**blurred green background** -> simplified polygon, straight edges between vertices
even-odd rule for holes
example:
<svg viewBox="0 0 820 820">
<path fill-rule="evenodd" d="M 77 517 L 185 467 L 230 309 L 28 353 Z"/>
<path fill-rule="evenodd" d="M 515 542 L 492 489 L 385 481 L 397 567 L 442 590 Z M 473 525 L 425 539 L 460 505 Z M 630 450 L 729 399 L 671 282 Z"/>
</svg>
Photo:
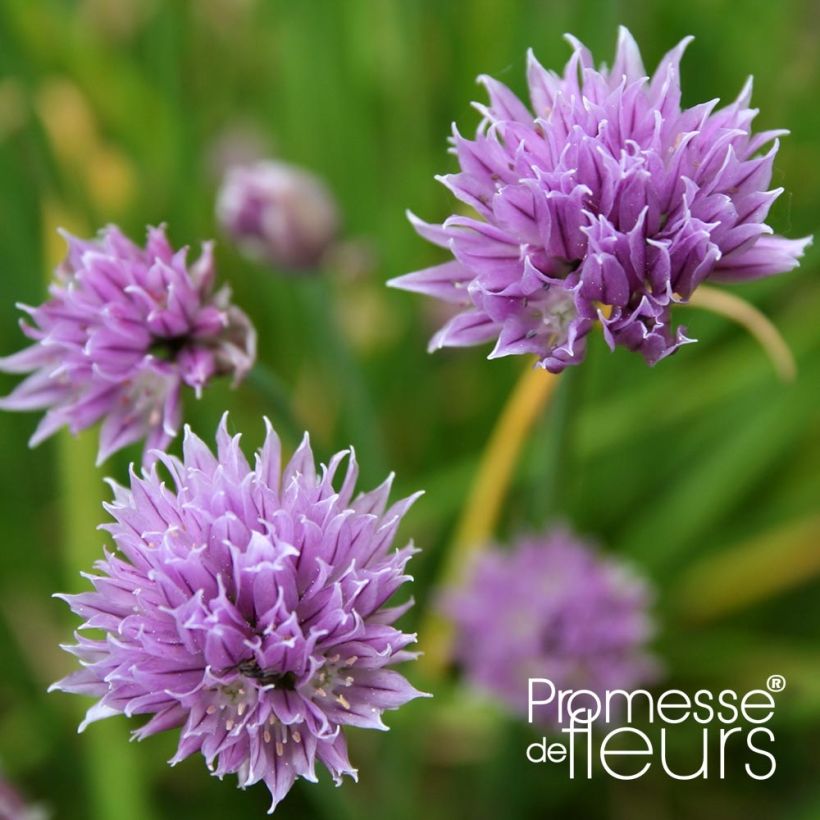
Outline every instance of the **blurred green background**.
<svg viewBox="0 0 820 820">
<path fill-rule="evenodd" d="M 348 245 L 320 281 L 294 281 L 243 261 L 222 236 L 217 249 L 220 273 L 260 329 L 260 356 L 288 388 L 298 425 L 310 428 L 321 457 L 353 441 L 363 462 L 363 487 L 395 468 L 400 490 L 427 489 L 403 528 L 425 551 L 414 560 L 419 618 L 488 434 L 524 363 L 518 360 L 485 361 L 481 349 L 425 354 L 426 340 L 442 317 L 423 299 L 385 289 L 384 280 L 443 258 L 410 230 L 404 209 L 435 221 L 449 214 L 453 202 L 432 175 L 454 168 L 445 143 L 453 119 L 466 134 L 477 124 L 475 75 L 488 72 L 523 93 L 525 49 L 531 45 L 544 65 L 559 69 L 569 55 L 561 33 L 571 30 L 602 60 L 611 60 L 618 23 L 629 25 L 650 67 L 684 35 L 695 34 L 683 66 L 684 102 L 734 98 L 748 73 L 756 76 L 757 128 L 788 127 L 773 180 L 787 189 L 771 214 L 776 231 L 795 237 L 818 231 L 820 205 L 820 8 L 812 0 L 655 2 L 334 0 L 2 0 L 0 16 L 0 353 L 21 347 L 14 302 L 39 303 L 59 248 L 58 224 L 87 235 L 111 220 L 140 240 L 146 223 L 167 222 L 173 242 L 193 245 L 216 234 L 213 206 L 218 158 L 236 134 L 256 134 L 268 151 L 323 174 L 342 204 Z M 733 289 L 772 316 L 799 360 L 796 383 L 781 385 L 761 349 L 736 325 L 694 309 L 679 308 L 678 317 L 700 341 L 649 371 L 640 357 L 593 343 L 586 363 L 562 382 L 554 402 L 526 446 L 498 535 L 564 518 L 643 566 L 658 585 L 659 652 L 668 667 L 667 685 L 754 688 L 775 672 L 788 680 L 775 720 L 778 773 L 763 784 L 736 776 L 680 783 L 653 774 L 631 784 L 596 778 L 594 788 L 523 760 L 529 732 L 449 683 L 435 686 L 436 697 L 387 716 L 390 734 L 351 732 L 352 760 L 360 769 L 360 784 L 299 784 L 277 811 L 278 817 L 356 818 L 549 817 L 668 818 L 820 818 L 820 390 L 820 253 L 811 248 L 801 269 L 776 279 Z M 82 587 L 78 573 L 100 555 L 102 474 L 124 479 L 131 452 L 94 472 L 95 435 L 60 439 L 29 452 L 34 416 L 0 414 L 0 521 L 0 769 L 59 819 L 261 817 L 270 802 L 262 785 L 243 793 L 209 776 L 199 757 L 169 769 L 174 736 L 128 745 L 125 718 L 96 725 L 77 737 L 80 699 L 44 693 L 48 684 L 71 669 L 71 658 L 58 650 L 76 624 L 51 592 Z M 218 384 L 185 411 L 197 431 L 208 439 L 225 407 L 250 448 L 262 439 L 261 413 L 277 418 L 282 408 L 251 383 L 235 391 Z M 675 734 L 681 771 L 699 765 L 699 736 L 696 727 Z"/>
</svg>

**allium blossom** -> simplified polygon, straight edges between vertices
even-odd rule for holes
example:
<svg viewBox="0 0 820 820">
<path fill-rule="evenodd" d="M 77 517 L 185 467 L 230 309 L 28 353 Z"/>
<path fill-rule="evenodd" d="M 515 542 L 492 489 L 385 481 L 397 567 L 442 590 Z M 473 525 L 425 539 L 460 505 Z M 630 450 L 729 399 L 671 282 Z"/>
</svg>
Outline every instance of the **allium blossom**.
<svg viewBox="0 0 820 820">
<path fill-rule="evenodd" d="M 497 698 L 517 713 L 528 714 L 528 680 L 531 676 L 551 679 L 557 689 L 588 689 L 599 695 L 616 688 L 629 689 L 649 682 L 656 674 L 656 664 L 646 648 L 654 627 L 649 614 L 650 594 L 648 586 L 625 566 L 600 554 L 594 546 L 559 528 L 539 537 L 523 537 L 509 550 L 495 548 L 481 554 L 470 569 L 465 584 L 444 593 L 442 608 L 455 624 L 457 634 L 455 656 L 469 682 L 478 689 Z M 557 714 L 548 707 L 539 707 L 537 715 L 549 723 L 556 724 Z"/>
<path fill-rule="evenodd" d="M 238 381 L 245 375 L 255 360 L 256 334 L 247 316 L 230 302 L 229 288 L 214 289 L 215 274 L 212 243 L 204 243 L 201 257 L 191 265 L 186 262 L 187 248 L 174 252 L 162 228 L 149 228 L 145 249 L 134 244 L 113 225 L 103 230 L 98 240 L 82 240 L 64 232 L 68 245 L 67 257 L 57 270 L 48 301 L 37 307 L 20 306 L 32 320 L 21 322 L 22 331 L 35 343 L 16 354 L 0 359 L 0 371 L 31 374 L 8 396 L 0 400 L 0 408 L 10 410 L 47 410 L 29 443 L 35 446 L 66 425 L 73 434 L 102 420 L 98 462 L 135 441 L 146 438 L 146 451 L 165 448 L 176 434 L 181 421 L 181 386 L 191 386 L 198 396 L 213 376 L 228 374 Z"/>
<path fill-rule="evenodd" d="M 160 452 L 157 458 L 173 478 L 173 489 L 162 482 L 157 464 L 130 479 L 130 489 L 114 485 L 114 501 L 105 507 L 115 521 L 104 526 L 116 542 L 118 553 L 108 553 L 90 577 L 95 591 L 63 597 L 85 622 L 80 628 L 104 632 L 102 637 L 77 636 L 77 644 L 66 647 L 84 667 L 53 686 L 59 690 L 98 697 L 82 725 L 119 713 L 152 716 L 134 735 L 140 739 L 177 726 L 182 731 L 173 764 L 200 751 L 214 775 L 237 774 L 241 788 L 264 780 L 276 806 L 299 776 L 315 782 L 315 763 L 321 761 L 339 784 L 342 774 L 357 776 L 347 757 L 344 726 L 386 729 L 381 712 L 401 706 L 421 694 L 390 666 L 416 657 L 407 647 L 416 639 L 391 625 L 413 602 L 387 607 L 386 602 L 409 579 L 404 569 L 415 547 L 392 548 L 397 528 L 418 493 L 386 507 L 393 476 L 373 491 L 353 497 L 358 470 L 352 451 L 337 454 L 317 473 L 307 435 L 284 470 L 280 469 L 280 441 L 271 426 L 251 468 L 223 420 L 217 435 L 217 455 L 186 428 L 182 460 Z M 338 489 L 333 481 L 347 455 L 347 467 Z"/>
<path fill-rule="evenodd" d="M 233 167 L 227 171 L 217 198 L 217 216 L 224 229 L 249 258 L 291 271 L 307 270 L 316 267 L 335 240 L 339 229 L 340 218 L 336 202 L 326 185 L 319 177 L 301 168 L 280 161 L 264 160 Z"/>
<path fill-rule="evenodd" d="M 429 224 L 409 215 L 419 235 L 453 253 L 454 260 L 394 279 L 392 285 L 464 307 L 431 339 L 431 349 L 496 341 L 490 357 L 535 353 L 541 366 L 555 373 L 584 359 L 587 335 L 598 320 L 608 345 L 639 351 L 652 365 L 688 341 L 682 328 L 674 328 L 669 310 L 675 302 L 686 302 L 703 281 L 740 282 L 794 269 L 810 239 L 791 240 L 775 235 L 764 219 L 782 189 L 767 190 L 782 129 L 752 134 L 751 80 L 732 104 L 717 109 L 717 100 L 682 109 L 679 64 L 690 37 L 666 55 L 651 78 L 646 75 L 636 43 L 626 29 L 621 29 L 613 68 L 596 70 L 588 49 L 568 35 L 573 51 L 563 76 L 545 70 L 529 52 L 527 74 L 531 109 L 499 81 L 481 76 L 490 104 L 476 106 L 483 116 L 475 139 L 465 139 L 454 129 L 453 145 L 461 171 L 439 178 L 475 215 L 453 215 L 441 224 Z"/>
</svg>

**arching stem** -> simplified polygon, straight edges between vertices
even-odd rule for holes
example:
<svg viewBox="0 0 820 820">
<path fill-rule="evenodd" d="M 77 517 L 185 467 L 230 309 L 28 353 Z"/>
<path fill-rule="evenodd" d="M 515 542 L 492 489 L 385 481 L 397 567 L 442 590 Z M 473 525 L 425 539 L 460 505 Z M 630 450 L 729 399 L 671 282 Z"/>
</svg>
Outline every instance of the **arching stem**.
<svg viewBox="0 0 820 820">
<path fill-rule="evenodd" d="M 763 313 L 750 303 L 739 297 L 720 289 L 702 285 L 695 291 L 686 304 L 692 307 L 700 308 L 728 318 L 743 326 L 758 342 L 771 361 L 779 377 L 785 382 L 794 381 L 797 369 L 793 354 L 777 328 Z"/>
<path fill-rule="evenodd" d="M 439 587 L 457 583 L 465 566 L 473 555 L 483 549 L 494 532 L 522 448 L 536 420 L 546 407 L 558 381 L 558 377 L 528 364 L 501 413 L 482 455 L 476 475 L 439 575 Z M 420 629 L 421 647 L 424 653 L 420 662 L 425 672 L 432 677 L 440 676 L 446 667 L 450 654 L 453 637 L 452 624 L 431 607 Z"/>
</svg>

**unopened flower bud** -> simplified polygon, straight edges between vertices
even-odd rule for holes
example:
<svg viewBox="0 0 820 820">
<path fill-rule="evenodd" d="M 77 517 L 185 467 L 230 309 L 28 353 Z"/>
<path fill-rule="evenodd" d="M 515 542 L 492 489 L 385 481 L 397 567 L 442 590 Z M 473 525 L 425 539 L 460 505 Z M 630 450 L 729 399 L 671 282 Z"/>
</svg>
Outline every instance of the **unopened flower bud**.
<svg viewBox="0 0 820 820">
<path fill-rule="evenodd" d="M 225 231 L 231 235 L 243 253 L 254 260 L 292 271 L 304 270 L 316 267 L 336 238 L 340 221 L 336 201 L 323 181 L 310 172 L 282 162 L 266 160 L 249 165 L 232 167 L 226 174 L 217 199 L 217 216 Z"/>
</svg>

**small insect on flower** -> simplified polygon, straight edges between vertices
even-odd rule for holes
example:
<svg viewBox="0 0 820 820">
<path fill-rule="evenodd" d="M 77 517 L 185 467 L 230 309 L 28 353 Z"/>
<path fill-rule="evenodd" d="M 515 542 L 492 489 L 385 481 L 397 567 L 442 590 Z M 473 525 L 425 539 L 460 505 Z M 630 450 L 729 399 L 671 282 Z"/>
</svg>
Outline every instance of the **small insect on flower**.
<svg viewBox="0 0 820 820">
<path fill-rule="evenodd" d="M 646 75 L 637 46 L 627 29 L 621 29 L 613 68 L 596 70 L 588 49 L 569 35 L 573 53 L 562 77 L 543 68 L 530 52 L 527 73 L 531 109 L 499 81 L 481 76 L 490 104 L 476 106 L 483 115 L 475 140 L 465 139 L 454 129 L 453 145 L 461 170 L 439 178 L 475 215 L 453 215 L 438 226 L 409 216 L 419 235 L 453 253 L 452 261 L 392 279 L 391 286 L 428 295 L 464 308 L 431 339 L 431 349 L 496 341 L 489 358 L 535 353 L 541 366 L 555 373 L 584 359 L 588 332 L 599 321 L 609 347 L 622 346 L 641 353 L 651 366 L 690 340 L 671 322 L 670 309 L 675 302 L 686 302 L 703 281 L 739 282 L 793 270 L 810 239 L 791 240 L 774 234 L 764 220 L 782 188 L 768 190 L 781 130 L 752 134 L 751 80 L 732 104 L 718 110 L 716 100 L 682 109 L 679 64 L 690 37 L 666 55 L 651 78 Z"/>
<path fill-rule="evenodd" d="M 560 528 L 539 537 L 522 537 L 508 550 L 494 548 L 478 556 L 464 585 L 445 592 L 441 607 L 456 626 L 456 656 L 470 685 L 498 699 L 518 714 L 528 715 L 528 678 L 548 678 L 558 689 L 584 689 L 600 695 L 607 690 L 632 688 L 650 682 L 657 676 L 658 666 L 646 647 L 654 628 L 649 612 L 651 593 L 646 583 L 621 564 L 600 554 L 593 545 Z M 543 707 L 539 711 L 540 720 L 552 725 L 558 721 L 555 712 Z"/>
<path fill-rule="evenodd" d="M 8 396 L 0 400 L 2 410 L 47 410 L 30 442 L 33 447 L 66 425 L 74 434 L 102 420 L 98 464 L 122 448 L 145 437 L 147 450 L 164 449 L 177 433 L 181 420 L 181 386 L 191 386 L 198 396 L 214 375 L 231 375 L 236 383 L 247 373 L 255 359 L 256 333 L 247 316 L 230 302 L 229 288 L 214 289 L 215 275 L 212 242 L 205 243 L 200 258 L 190 266 L 186 260 L 187 248 L 174 252 L 162 227 L 149 229 L 145 248 L 135 245 L 113 225 L 103 230 L 98 240 L 85 241 L 65 233 L 69 255 L 57 269 L 49 300 L 37 307 L 20 306 L 32 319 L 21 323 L 22 331 L 35 343 L 16 354 L 0 359 L 0 371 L 31 374 Z"/>
<path fill-rule="evenodd" d="M 339 783 L 344 773 L 356 777 L 347 755 L 344 726 L 385 729 L 381 714 L 422 695 L 389 666 L 417 657 L 407 649 L 416 639 L 391 625 L 413 602 L 387 607 L 386 603 L 409 578 L 404 569 L 415 547 L 392 548 L 402 518 L 419 493 L 386 507 L 393 476 L 371 492 L 353 496 L 358 471 L 353 453 L 339 452 L 317 473 L 307 436 L 283 471 L 280 467 L 280 441 L 271 426 L 251 468 L 234 437 L 229 436 L 225 417 L 217 434 L 217 455 L 186 428 L 182 460 L 161 452 L 153 467 L 130 479 L 130 489 L 114 485 L 115 501 L 105 507 L 115 521 L 103 527 L 111 533 L 119 550 L 97 563 L 92 592 L 62 596 L 85 622 L 79 627 L 105 633 L 93 639 L 78 633 L 76 645 L 65 647 L 84 667 L 51 687 L 98 698 L 82 725 L 115 714 L 152 716 L 135 734 L 139 740 L 166 729 L 182 727 L 174 764 L 199 750 L 214 774 L 237 773 L 241 788 L 263 780 L 273 796 L 272 810 L 299 776 L 315 782 L 318 759 Z M 161 482 L 160 464 L 173 476 L 173 490 Z M 348 465 L 338 490 L 333 481 L 346 456 Z"/>
<path fill-rule="evenodd" d="M 288 271 L 309 270 L 316 267 L 337 238 L 340 220 L 337 204 L 329 189 L 320 178 L 304 169 L 279 161 L 263 160 L 251 164 L 234 166 L 227 171 L 217 198 L 217 216 L 223 228 L 250 259 Z"/>
</svg>

